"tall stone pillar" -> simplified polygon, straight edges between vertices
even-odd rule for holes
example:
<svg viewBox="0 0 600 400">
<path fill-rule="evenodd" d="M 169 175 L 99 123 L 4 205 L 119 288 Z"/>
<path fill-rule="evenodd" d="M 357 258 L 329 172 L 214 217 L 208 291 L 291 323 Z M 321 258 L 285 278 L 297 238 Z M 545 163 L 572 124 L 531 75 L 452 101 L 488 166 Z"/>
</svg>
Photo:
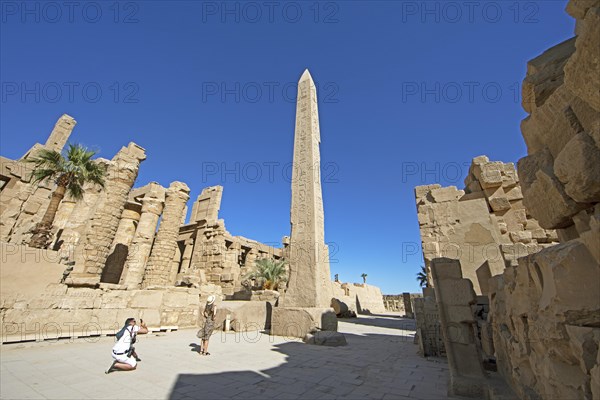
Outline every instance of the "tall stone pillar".
<svg viewBox="0 0 600 400">
<path fill-rule="evenodd" d="M 45 144 L 44 147 L 49 150 L 53 150 L 58 152 L 62 151 L 70 136 L 76 124 L 76 120 L 70 116 L 65 114 L 59 118 Z"/>
<path fill-rule="evenodd" d="M 140 219 L 133 239 L 129 251 L 121 279 L 120 284 L 127 286 L 128 289 L 139 289 L 143 280 L 146 264 L 149 257 L 154 239 L 159 218 L 163 210 L 165 199 L 165 189 L 156 183 L 150 183 L 150 189 L 141 200 L 142 206 Z"/>
<path fill-rule="evenodd" d="M 337 331 L 337 316 L 330 306 L 333 293 L 330 272 L 328 250 L 324 240 L 324 214 L 321 188 L 319 143 L 320 135 L 317 102 L 316 88 L 308 69 L 300 79 L 298 86 L 293 165 L 291 213 L 291 235 L 289 249 L 289 266 L 290 274 L 286 292 L 280 299 L 281 307 L 273 308 L 271 334 L 290 337 L 302 337 L 314 330 Z"/>
<path fill-rule="evenodd" d="M 487 376 L 482 364 L 482 356 L 477 341 L 476 322 L 472 307 L 476 302 L 476 297 L 471 280 L 463 278 L 460 261 L 447 258 L 434 258 L 431 263 L 431 268 L 435 293 L 450 371 L 450 379 L 448 389 L 449 396 L 459 396 L 479 398 L 483 398 Z"/>
<path fill-rule="evenodd" d="M 204 188 L 202 192 L 198 197 L 192 208 L 191 218 L 191 222 L 206 221 L 206 225 L 215 225 L 217 221 L 222 197 L 223 187 L 218 185 L 216 186 L 208 187 Z"/>
<path fill-rule="evenodd" d="M 168 281 L 168 286 L 174 286 L 177 278 L 177 276 L 182 259 L 182 253 L 181 249 L 177 243 L 177 246 L 175 247 L 175 251 L 173 259 L 172 258 L 170 269 Z"/>
<path fill-rule="evenodd" d="M 123 147 L 112 160 L 108 170 L 105 188 L 106 197 L 101 205 L 95 211 L 86 233 L 84 243 L 76 249 L 76 264 L 73 272 L 67 280 L 67 284 L 79 286 L 95 286 L 99 284 L 102 272 L 106 262 L 130 191 L 137 177 L 140 163 L 146 158 L 144 149 L 132 142 L 127 147 Z"/>
<path fill-rule="evenodd" d="M 185 240 L 184 247 L 181 259 L 181 269 L 179 272 L 182 276 L 188 273 L 193 253 L 194 245 L 194 239 L 190 238 Z"/>
<path fill-rule="evenodd" d="M 324 239 L 324 216 L 320 172 L 320 153 L 319 149 L 320 135 L 316 88 L 310 73 L 306 70 L 299 81 L 296 114 L 295 136 L 293 162 L 291 215 L 290 262 L 290 276 L 287 290 L 282 304 L 287 307 L 329 307 L 332 295 L 330 271 L 328 253 Z"/>
<path fill-rule="evenodd" d="M 75 258 L 75 251 L 79 245 L 85 240 L 85 234 L 90 225 L 96 209 L 105 201 L 107 195 L 104 189 L 94 184 L 88 183 L 84 185 L 84 194 L 82 199 L 76 201 L 73 206 L 68 204 L 74 200 L 70 199 L 63 200 L 58 211 L 60 213 L 63 207 L 69 208 L 73 207 L 72 212 L 64 211 L 68 215 L 63 225 L 54 224 L 58 229 L 62 229 L 62 233 L 58 239 L 61 243 L 60 244 L 61 259 L 65 261 L 77 261 Z M 108 175 L 108 169 L 111 164 L 110 160 L 99 158 L 95 160 L 104 168 Z"/>
<path fill-rule="evenodd" d="M 181 182 L 173 182 L 167 190 L 164 210 L 161 223 L 147 264 L 143 282 L 143 287 L 154 286 L 165 286 L 173 283 L 170 279 L 173 259 L 178 247 L 177 240 L 182 218 L 189 196 L 190 190 L 186 184 Z"/>
<path fill-rule="evenodd" d="M 118 284 L 120 280 L 130 249 L 130 246 L 135 234 L 141 215 L 141 205 L 128 203 L 127 207 L 123 212 L 113 243 L 111 247 L 111 252 L 108 258 L 101 278 L 101 282 Z"/>
</svg>

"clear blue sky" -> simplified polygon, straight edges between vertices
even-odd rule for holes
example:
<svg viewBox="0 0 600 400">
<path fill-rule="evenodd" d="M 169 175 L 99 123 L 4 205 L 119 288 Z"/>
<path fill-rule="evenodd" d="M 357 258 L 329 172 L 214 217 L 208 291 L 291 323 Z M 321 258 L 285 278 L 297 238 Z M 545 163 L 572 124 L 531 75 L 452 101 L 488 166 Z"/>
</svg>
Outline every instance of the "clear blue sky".
<svg viewBox="0 0 600 400">
<path fill-rule="evenodd" d="M 206 185 L 224 185 L 221 215 L 230 233 L 277 244 L 289 231 L 290 182 L 288 166 L 292 159 L 295 107 L 295 83 L 307 67 L 319 86 L 326 241 L 333 242 L 331 271 L 345 281 L 361 281 L 360 274 L 366 271 L 369 281 L 388 294 L 419 290 L 414 277 L 422 263 L 420 240 L 413 192 L 414 186 L 430 183 L 461 186 L 471 159 L 484 153 L 494 160 L 515 161 L 527 153 L 518 125 L 525 114 L 520 105 L 520 84 L 526 72 L 526 62 L 548 48 L 572 36 L 574 21 L 564 11 L 567 1 L 511 2 L 362 2 L 227 2 L 199 2 L 185 1 L 81 2 L 77 4 L 1 1 L 0 69 L 2 86 L 0 125 L 2 156 L 18 159 L 34 142 L 43 142 L 58 117 L 67 112 L 79 122 L 71 139 L 98 150 L 101 157 L 110 158 L 131 140 L 146 148 L 148 159 L 142 164 L 137 187 L 154 180 L 165 186 L 176 179 L 189 184 L 193 200 Z"/>
</svg>

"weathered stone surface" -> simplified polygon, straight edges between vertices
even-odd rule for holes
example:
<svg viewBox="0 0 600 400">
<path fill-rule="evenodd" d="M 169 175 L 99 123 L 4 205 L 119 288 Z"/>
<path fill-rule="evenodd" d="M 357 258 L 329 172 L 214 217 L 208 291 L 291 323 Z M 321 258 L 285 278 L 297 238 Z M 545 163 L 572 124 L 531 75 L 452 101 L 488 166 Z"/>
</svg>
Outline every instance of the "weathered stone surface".
<svg viewBox="0 0 600 400">
<path fill-rule="evenodd" d="M 522 106 L 527 112 L 531 113 L 536 108 L 542 106 L 547 99 L 557 88 L 563 84 L 563 68 L 566 63 L 575 50 L 575 37 L 561 43 L 544 52 L 539 56 L 529 61 L 527 65 L 527 77 L 523 80 L 522 95 Z"/>
<path fill-rule="evenodd" d="M 575 99 L 575 97 L 563 84 L 550 96 L 542 106 L 534 110 L 531 115 L 522 121 L 521 126 L 521 130 L 527 146 L 529 155 L 542 150 L 547 147 L 554 158 L 556 157 L 569 140 L 578 133 L 583 131 L 583 126 L 577 118 L 570 105 Z"/>
<path fill-rule="evenodd" d="M 574 200 L 581 203 L 595 203 L 600 202 L 600 150 L 595 144 L 592 138 L 584 132 L 582 132 L 573 137 L 565 146 L 556 158 L 554 164 L 554 170 L 557 177 L 564 185 L 565 193 Z"/>
<path fill-rule="evenodd" d="M 310 344 L 326 346 L 333 347 L 344 346 L 348 344 L 345 337 L 342 333 L 330 331 L 318 331 L 316 332 L 307 334 L 303 339 L 304 343 Z"/>
<path fill-rule="evenodd" d="M 146 263 L 151 251 L 153 241 L 155 237 L 156 227 L 160 216 L 163 210 L 166 190 L 161 186 L 153 182 L 148 185 L 148 191 L 141 200 L 142 206 L 140 219 L 134 236 L 131 243 L 130 250 L 127 257 L 122 277 L 120 283 L 127 286 L 130 290 L 140 288 L 144 275 Z"/>
<path fill-rule="evenodd" d="M 191 215 L 192 222 L 201 221 L 206 221 L 206 225 L 212 225 L 216 223 L 221 202 L 223 190 L 223 186 L 211 186 L 203 189 L 202 193 L 198 197 L 193 206 Z"/>
<path fill-rule="evenodd" d="M 319 331 L 337 331 L 337 318 L 335 312 L 330 308 L 310 308 L 288 307 L 273 307 L 272 317 L 271 334 L 279 336 L 304 338 L 307 334 Z"/>
<path fill-rule="evenodd" d="M 293 165 L 291 217 L 291 238 L 289 248 L 289 261 L 290 275 L 287 289 L 281 305 L 288 307 L 328 307 L 332 298 L 328 248 L 325 244 L 324 231 L 324 216 L 320 172 L 315 166 L 320 165 L 320 154 L 319 150 L 320 136 L 316 88 L 309 71 L 305 70 L 298 84 Z"/>
<path fill-rule="evenodd" d="M 127 147 L 123 147 L 113 159 L 109 168 L 105 186 L 106 198 L 96 211 L 92 219 L 80 254 L 76 254 L 76 266 L 74 270 L 75 274 L 90 275 L 83 280 L 81 276 L 73 275 L 67 282 L 74 285 L 83 284 L 88 284 L 93 277 L 99 283 L 103 268 L 109 255 L 110 248 L 113 242 L 125 204 L 129 192 L 137 176 L 140 163 L 146 158 L 144 149 L 131 142 Z"/>
<path fill-rule="evenodd" d="M 138 291 L 133 297 L 130 305 L 134 308 L 141 308 L 158 309 L 162 303 L 163 299 L 163 292 L 159 291 Z"/>
<path fill-rule="evenodd" d="M 461 190 L 457 190 L 457 189 L 454 185 L 449 187 L 434 189 L 430 192 L 434 200 L 438 203 L 457 200 L 465 194 L 465 192 Z"/>
<path fill-rule="evenodd" d="M 444 258 L 432 260 L 431 267 L 436 299 L 439 311 L 444 337 L 444 341 L 450 368 L 450 382 L 447 394 L 452 395 L 481 398 L 484 394 L 486 375 L 482 365 L 480 350 L 475 341 L 475 319 L 470 306 L 476 303 L 475 293 L 471 281 L 462 278 L 460 261 Z"/>
<path fill-rule="evenodd" d="M 523 203 L 531 215 L 535 217 L 543 228 L 550 229 L 565 228 L 572 224 L 571 217 L 584 209 L 589 207 L 589 204 L 578 203 L 573 200 L 567 195 L 561 182 L 553 174 L 539 169 L 536 174 L 536 178 L 528 189 L 524 194 Z M 541 202 L 540 199 L 546 199 Z"/>
<path fill-rule="evenodd" d="M 271 329 L 271 325 L 273 304 L 266 301 L 227 301 L 219 304 L 217 311 L 216 321 L 219 325 L 224 322 L 228 314 L 230 318 L 231 329 L 237 332 L 248 331 L 262 331 L 267 329 Z"/>
<path fill-rule="evenodd" d="M 433 288 L 423 288 L 423 297 L 413 299 L 415 317 L 417 330 L 415 335 L 418 337 L 420 354 L 425 357 L 434 356 L 445 356 L 446 354 L 439 315 L 438 309 L 435 297 L 435 292 Z"/>
<path fill-rule="evenodd" d="M 578 19 L 578 34 L 575 46 L 577 50 L 569 60 L 565 66 L 564 70 L 565 78 L 565 86 L 569 88 L 572 92 L 592 106 L 596 111 L 600 112 L 600 94 L 597 89 L 600 85 L 599 69 L 600 61 L 600 56 L 597 49 L 600 48 L 600 6 L 596 3 L 585 11 L 584 16 Z"/>
<path fill-rule="evenodd" d="M 177 241 L 181 221 L 190 190 L 186 184 L 179 182 L 172 182 L 166 193 L 166 197 L 162 220 L 157 233 L 146 267 L 146 271 L 144 275 L 143 286 L 146 287 L 153 285 L 171 286 L 175 283 L 171 280 L 173 264 L 173 259 L 178 248 Z M 178 267 L 177 263 L 174 267 Z"/>
<path fill-rule="evenodd" d="M 46 142 L 44 146 L 45 148 L 59 152 L 62 151 L 70 136 L 74 128 L 77 123 L 74 118 L 64 113 L 59 119 L 56 124 Z"/>
</svg>

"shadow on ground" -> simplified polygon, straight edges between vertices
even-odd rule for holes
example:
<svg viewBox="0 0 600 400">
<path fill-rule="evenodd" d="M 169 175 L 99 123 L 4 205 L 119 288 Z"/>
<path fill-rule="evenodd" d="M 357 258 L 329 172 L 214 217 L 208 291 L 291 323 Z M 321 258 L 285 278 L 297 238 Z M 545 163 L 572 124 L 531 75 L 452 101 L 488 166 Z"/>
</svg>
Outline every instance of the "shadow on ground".
<svg viewBox="0 0 600 400">
<path fill-rule="evenodd" d="M 374 326 L 386 328 L 403 330 L 407 333 L 414 333 L 416 326 L 415 320 L 406 318 L 400 318 L 394 317 L 393 319 L 388 316 L 380 316 L 375 314 L 371 314 L 369 318 L 360 317 L 356 318 L 344 318 L 339 320 L 347 323 L 370 326 Z"/>
<path fill-rule="evenodd" d="M 301 399 L 337 398 L 354 399 L 377 398 L 410 398 L 423 399 L 446 398 L 447 363 L 443 362 L 431 362 L 419 357 L 412 337 L 399 334 L 359 333 L 354 334 L 344 333 L 349 345 L 341 347 L 328 347 L 305 344 L 297 341 L 289 341 L 275 345 L 272 350 L 286 355 L 286 361 L 282 365 L 260 371 L 244 371 L 208 374 L 180 374 L 171 389 L 169 400 L 208 398 L 258 399 L 270 398 Z M 405 328 L 402 320 L 388 320 L 384 325 L 383 318 L 358 318 L 344 321 L 358 324 L 390 327 L 400 330 Z M 214 362 L 218 362 L 218 355 L 212 355 Z"/>
</svg>

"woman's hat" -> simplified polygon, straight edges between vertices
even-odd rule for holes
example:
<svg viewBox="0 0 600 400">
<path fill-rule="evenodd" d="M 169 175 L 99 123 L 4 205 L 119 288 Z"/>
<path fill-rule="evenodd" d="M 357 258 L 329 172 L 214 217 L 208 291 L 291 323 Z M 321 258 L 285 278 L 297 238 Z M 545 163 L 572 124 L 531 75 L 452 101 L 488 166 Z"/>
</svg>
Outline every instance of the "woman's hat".
<svg viewBox="0 0 600 400">
<path fill-rule="evenodd" d="M 214 295 L 209 295 L 211 296 L 208 296 L 207 300 L 207 304 L 213 304 L 216 298 Z"/>
</svg>

